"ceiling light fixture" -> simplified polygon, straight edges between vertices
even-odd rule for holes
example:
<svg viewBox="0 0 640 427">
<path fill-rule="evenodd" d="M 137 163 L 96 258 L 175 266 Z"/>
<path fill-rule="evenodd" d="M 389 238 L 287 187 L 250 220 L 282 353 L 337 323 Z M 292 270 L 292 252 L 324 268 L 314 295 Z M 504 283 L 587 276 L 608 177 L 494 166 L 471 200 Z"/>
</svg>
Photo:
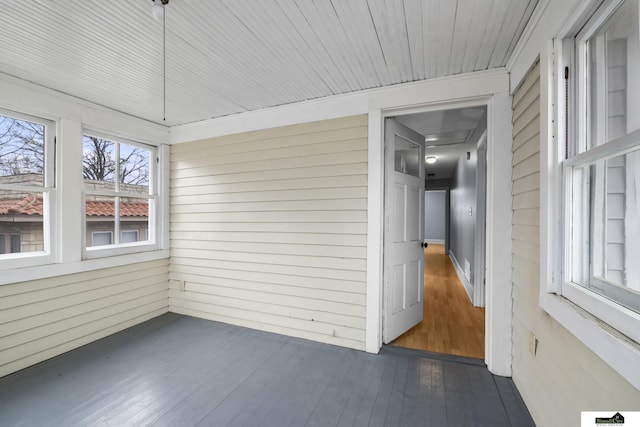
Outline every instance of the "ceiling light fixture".
<svg viewBox="0 0 640 427">
<path fill-rule="evenodd" d="M 436 162 L 437 160 L 436 156 L 426 156 L 425 159 L 426 163 L 431 164 L 437 163 Z"/>
<path fill-rule="evenodd" d="M 159 21 L 163 20 L 164 16 L 164 5 L 168 4 L 169 0 L 152 0 L 153 4 L 151 12 L 153 17 L 158 21 Z"/>
</svg>

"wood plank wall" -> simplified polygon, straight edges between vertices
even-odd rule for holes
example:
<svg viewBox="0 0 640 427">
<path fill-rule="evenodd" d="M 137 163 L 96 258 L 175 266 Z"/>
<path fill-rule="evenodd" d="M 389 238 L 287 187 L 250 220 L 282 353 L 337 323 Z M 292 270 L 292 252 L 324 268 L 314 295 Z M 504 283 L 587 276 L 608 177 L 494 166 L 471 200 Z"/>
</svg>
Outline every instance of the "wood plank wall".
<svg viewBox="0 0 640 427">
<path fill-rule="evenodd" d="M 168 280 L 168 259 L 105 269 L 26 282 L 16 283 L 0 286 L 0 377 L 63 353 L 164 313 L 168 310 L 167 284 Z"/>
<path fill-rule="evenodd" d="M 365 349 L 365 299 L 367 208 L 367 116 L 356 116 L 221 137 L 171 146 L 171 254 L 169 299 L 170 311 L 357 349 Z"/>
<path fill-rule="evenodd" d="M 539 64 L 535 64 L 514 92 L 513 99 L 513 203 L 513 252 L 513 378 L 537 425 L 580 425 L 580 412 L 586 410 L 601 410 L 605 408 L 637 408 L 640 401 L 640 392 L 619 375 L 575 337 L 539 307 L 540 273 L 540 107 L 540 73 Z M 529 353 L 529 335 L 531 331 L 539 340 L 536 355 Z"/>
<path fill-rule="evenodd" d="M 521 377 L 525 382 L 531 380 L 526 369 L 522 366 L 529 357 L 527 341 L 534 321 L 536 303 L 538 299 L 540 271 L 539 250 L 540 212 L 540 95 L 539 64 L 535 64 L 513 95 L 513 116 L 512 201 L 513 215 L 512 219 L 513 253 L 512 269 L 513 291 L 513 360 L 514 380 Z M 523 391 L 535 389 L 536 384 L 533 380 Z"/>
</svg>

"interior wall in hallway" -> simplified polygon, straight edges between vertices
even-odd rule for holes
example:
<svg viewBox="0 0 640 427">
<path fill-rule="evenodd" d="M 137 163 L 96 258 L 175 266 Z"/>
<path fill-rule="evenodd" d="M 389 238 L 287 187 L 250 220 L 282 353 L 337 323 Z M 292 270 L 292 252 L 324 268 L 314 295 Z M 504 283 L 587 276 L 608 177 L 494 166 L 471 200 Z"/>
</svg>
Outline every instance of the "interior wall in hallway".
<svg viewBox="0 0 640 427">
<path fill-rule="evenodd" d="M 445 243 L 446 229 L 446 218 L 445 214 L 446 202 L 446 190 L 437 190 L 433 191 L 425 191 L 425 222 L 424 227 L 425 233 L 424 238 L 428 243 L 443 244 Z"/>
<path fill-rule="evenodd" d="M 453 175 L 450 196 L 450 255 L 464 273 L 467 281 L 467 285 L 473 286 L 474 281 L 473 274 L 475 266 L 475 240 L 477 211 L 476 213 L 477 199 L 476 189 L 477 175 L 477 150 L 476 146 L 486 127 L 486 119 L 480 122 L 477 129 L 475 129 L 470 141 L 472 147 L 463 152 L 460 156 Z"/>
</svg>

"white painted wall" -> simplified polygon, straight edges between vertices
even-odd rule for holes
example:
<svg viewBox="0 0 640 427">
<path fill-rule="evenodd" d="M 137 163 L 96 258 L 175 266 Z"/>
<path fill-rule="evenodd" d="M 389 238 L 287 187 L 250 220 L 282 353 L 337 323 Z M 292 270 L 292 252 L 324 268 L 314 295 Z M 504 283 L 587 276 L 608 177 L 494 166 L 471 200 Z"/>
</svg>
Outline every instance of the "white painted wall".
<svg viewBox="0 0 640 427">
<path fill-rule="evenodd" d="M 446 218 L 445 214 L 446 210 L 446 190 L 433 190 L 425 192 L 425 206 L 424 210 L 425 214 L 424 233 L 424 239 L 429 243 L 444 244 L 446 232 Z"/>
<path fill-rule="evenodd" d="M 478 219 L 477 214 L 477 178 L 478 152 L 477 145 L 487 126 L 485 115 L 478 125 L 469 141 L 471 146 L 459 156 L 451 181 L 450 196 L 450 231 L 449 254 L 471 299 L 473 300 L 473 290 L 475 283 L 475 244 L 477 223 Z"/>
<path fill-rule="evenodd" d="M 453 175 L 450 193 L 450 215 L 451 219 L 450 226 L 450 239 L 449 254 L 452 259 L 457 270 L 463 274 L 461 278 L 467 290 L 471 294 L 474 282 L 473 273 L 475 266 L 474 257 L 476 221 L 476 183 L 477 149 L 473 147 L 468 149 L 471 158 L 467 159 L 467 152 L 463 152 L 458 159 L 457 165 Z"/>
<path fill-rule="evenodd" d="M 358 349 L 365 349 L 365 318 L 367 215 L 367 116 L 356 116 L 209 139 L 172 146 L 171 251 L 171 268 L 170 311 Z M 179 289 L 179 282 L 184 282 L 184 291 Z"/>
</svg>

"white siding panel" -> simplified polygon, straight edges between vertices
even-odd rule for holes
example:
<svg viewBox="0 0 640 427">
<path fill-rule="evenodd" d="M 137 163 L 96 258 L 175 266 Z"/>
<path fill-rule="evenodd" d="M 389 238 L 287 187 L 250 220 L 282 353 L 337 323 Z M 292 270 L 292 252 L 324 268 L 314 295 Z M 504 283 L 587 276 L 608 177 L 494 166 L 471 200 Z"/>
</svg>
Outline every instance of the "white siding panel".
<svg viewBox="0 0 640 427">
<path fill-rule="evenodd" d="M 513 95 L 514 124 L 513 163 L 513 219 L 513 258 L 512 262 L 513 276 L 513 378 L 537 425 L 579 425 L 580 411 L 606 408 L 638 408 L 638 391 L 616 373 L 576 338 L 539 307 L 540 273 L 540 244 L 539 236 L 540 214 L 540 129 L 539 114 L 540 72 L 537 64 L 528 74 Z M 539 340 L 536 355 L 529 353 L 529 336 L 532 332 Z"/>
<path fill-rule="evenodd" d="M 534 224 L 532 223 L 539 224 L 533 221 L 539 221 L 540 212 L 538 207 L 538 209 L 519 209 L 514 211 L 512 220 L 514 225 L 520 224 L 527 225 Z"/>
<path fill-rule="evenodd" d="M 207 184 L 199 182 L 195 183 L 200 185 L 187 186 L 190 184 L 184 182 L 178 183 L 179 187 L 174 187 L 171 193 L 173 197 L 193 195 L 200 195 L 229 194 L 240 193 L 244 195 L 248 195 L 265 191 L 322 190 L 328 188 L 338 188 L 343 187 L 356 188 L 366 187 L 367 183 L 365 177 L 359 175 L 345 181 L 343 176 L 290 179 L 263 181 L 243 182 L 235 184 Z"/>
<path fill-rule="evenodd" d="M 329 177 L 334 178 L 343 176 L 366 175 L 367 171 L 367 163 L 363 162 L 358 164 L 342 164 L 327 166 L 310 167 L 297 169 L 291 169 L 249 172 L 243 171 L 233 174 L 210 176 L 203 176 L 182 178 L 174 176 L 171 182 L 172 190 L 176 188 L 186 188 L 220 184 L 218 185 L 245 183 L 258 183 L 266 181 L 291 181 L 297 178 L 303 178 L 305 179 L 314 177 L 321 178 Z"/>
<path fill-rule="evenodd" d="M 536 173 L 527 176 L 513 182 L 513 186 L 512 191 L 516 194 L 520 194 L 529 191 L 533 191 L 539 188 L 540 177 L 540 173 Z"/>
<path fill-rule="evenodd" d="M 313 156 L 301 155 L 263 161 L 259 159 L 254 161 L 220 165 L 216 167 L 217 173 L 222 174 L 238 173 L 247 170 L 258 171 L 281 170 L 281 169 L 315 167 L 322 166 L 331 166 L 339 164 L 346 164 L 366 162 L 367 156 L 367 149 L 358 151 L 351 151 L 327 154 L 320 154 Z M 199 166 L 199 162 L 195 161 L 193 167 L 185 166 L 183 162 L 179 165 L 172 165 L 171 178 L 181 178 L 205 176 L 210 176 L 210 166 Z M 174 167 L 180 166 L 180 170 Z"/>
<path fill-rule="evenodd" d="M 333 268 L 316 268 L 308 266 L 285 265 L 254 262 L 233 261 L 219 260 L 213 257 L 207 258 L 197 258 L 172 256 L 172 265 L 178 265 L 191 267 L 205 267 L 217 270 L 230 270 L 242 272 L 260 272 L 278 274 L 290 274 L 296 276 L 341 280 L 358 281 L 364 281 L 366 276 L 366 272 L 355 270 L 341 270 Z M 258 259 L 254 254 L 253 258 Z"/>
<path fill-rule="evenodd" d="M 203 240 L 176 240 L 173 241 L 173 247 L 177 249 L 192 249 L 216 251 L 223 251 L 245 253 L 298 255 L 309 256 L 317 256 L 322 257 L 329 253 L 339 257 L 345 258 L 366 259 L 366 250 L 360 247 L 346 246 L 306 245 L 294 245 L 271 243 L 222 242 Z"/>
<path fill-rule="evenodd" d="M 179 275 L 185 282 L 185 287 L 191 282 L 196 282 L 207 283 L 206 280 L 218 280 L 222 283 L 228 280 L 233 281 L 261 283 L 264 286 L 272 287 L 283 286 L 288 287 L 288 292 L 293 292 L 290 288 L 295 287 L 300 288 L 299 292 L 304 292 L 303 288 L 355 293 L 360 293 L 361 289 L 361 285 L 360 281 L 354 281 L 317 277 L 309 277 L 272 273 L 246 271 L 226 270 L 219 269 L 215 270 L 205 267 L 182 266 L 177 265 L 172 268 L 172 273 L 175 276 Z M 172 281 L 169 286 L 177 290 L 176 281 Z"/>
<path fill-rule="evenodd" d="M 352 222 L 359 223 L 366 221 L 366 211 L 342 211 L 320 210 L 315 211 L 310 210 L 308 211 L 281 211 L 245 212 L 241 211 L 214 213 L 176 213 L 172 215 L 172 223 L 191 222 L 209 223 L 210 222 L 239 222 L 243 223 L 247 222 L 268 223 L 276 222 L 285 223 L 291 222 L 298 223 L 303 223 L 307 222 L 314 223 L 318 222 L 343 224 Z"/>
<path fill-rule="evenodd" d="M 170 289 L 169 302 L 171 311 L 364 350 L 365 340 L 365 306 L 367 203 L 367 117 L 359 116 L 222 137 L 172 146 L 171 179 L 172 196 Z"/>
<path fill-rule="evenodd" d="M 120 267 L 105 269 L 27 282 L 0 286 L 0 376 L 11 373 L 78 347 L 164 313 L 168 310 L 168 260 L 160 260 Z"/>
<path fill-rule="evenodd" d="M 291 212 L 329 210 L 345 210 L 366 211 L 366 199 L 358 199 L 345 197 L 341 195 L 337 194 L 331 199 L 300 200 L 286 201 L 276 201 L 249 203 L 202 203 L 202 200 L 198 200 L 198 203 L 193 203 L 171 204 L 171 213 L 207 213 L 230 212 L 257 212 L 286 211 Z"/>
</svg>

